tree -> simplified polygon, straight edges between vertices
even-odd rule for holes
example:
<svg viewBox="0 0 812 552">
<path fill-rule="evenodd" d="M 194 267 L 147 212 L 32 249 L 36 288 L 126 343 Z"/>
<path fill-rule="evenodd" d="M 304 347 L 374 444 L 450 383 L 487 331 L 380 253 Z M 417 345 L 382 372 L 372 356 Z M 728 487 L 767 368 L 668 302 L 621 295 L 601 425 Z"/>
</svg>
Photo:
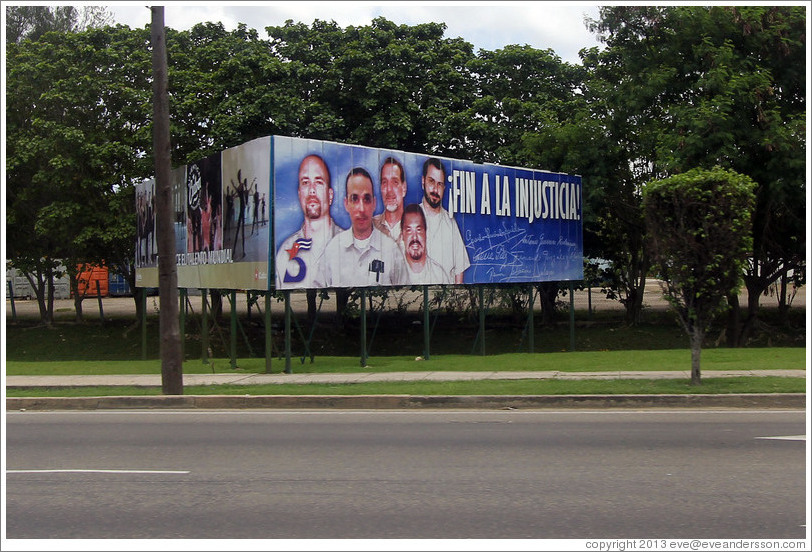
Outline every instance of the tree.
<svg viewBox="0 0 812 552">
<path fill-rule="evenodd" d="M 722 307 L 724 298 L 738 291 L 752 244 L 751 230 L 755 183 L 748 177 L 729 170 L 716 168 L 711 170 L 694 169 L 685 173 L 648 183 L 644 189 L 644 207 L 651 255 L 663 282 L 665 296 L 675 308 L 691 343 L 691 384 L 701 384 L 700 360 L 702 344 L 709 324 Z"/>
<path fill-rule="evenodd" d="M 642 182 L 683 172 L 688 168 L 722 166 L 751 177 L 758 185 L 753 225 L 753 249 L 745 278 L 749 299 L 747 321 L 739 328 L 737 296 L 728 298 L 733 306 L 728 332 L 729 345 L 741 344 L 756 320 L 759 296 L 783 274 L 804 267 L 805 175 L 805 8 L 796 6 L 757 6 L 738 8 L 726 6 L 690 6 L 672 7 L 616 6 L 601 8 L 599 21 L 591 23 L 592 30 L 602 34 L 608 48 L 600 54 L 594 75 L 607 84 L 596 106 L 607 105 L 607 130 L 628 155 L 626 166 L 631 168 L 633 179 L 625 183 L 617 197 L 635 198 Z M 622 213 L 617 204 L 608 204 L 610 213 Z"/>
<path fill-rule="evenodd" d="M 383 18 L 375 18 L 371 25 L 342 29 L 333 22 L 315 21 L 311 27 L 288 20 L 282 27 L 267 27 L 271 51 L 283 62 L 293 84 L 284 89 L 293 92 L 288 104 L 295 110 L 297 126 L 290 135 L 414 151 L 423 151 L 441 154 L 454 151 L 456 134 L 446 124 L 452 115 L 464 111 L 474 92 L 467 63 L 473 58 L 472 46 L 463 40 L 443 38 L 445 24 L 429 23 L 412 26 L 398 25 Z"/>
<path fill-rule="evenodd" d="M 526 148 L 524 141 L 528 136 L 546 136 L 562 124 L 572 119 L 578 98 L 577 91 L 582 84 L 583 74 L 580 67 L 570 65 L 564 62 L 551 50 L 541 50 L 527 46 L 509 45 L 494 51 L 480 50 L 476 58 L 470 61 L 469 69 L 476 84 L 476 93 L 469 107 L 459 115 L 467 123 L 464 128 L 465 149 L 460 153 L 475 160 L 517 166 L 531 165 L 550 170 L 560 170 L 560 164 L 549 164 L 560 160 L 548 158 L 545 151 Z"/>
<path fill-rule="evenodd" d="M 52 316 L 52 297 L 48 292 L 48 279 L 56 275 L 56 259 L 61 259 L 69 272 L 81 264 L 106 262 L 115 270 L 125 271 L 134 290 L 134 274 L 124 268 L 132 265 L 134 220 L 133 201 L 127 190 L 133 181 L 151 174 L 152 168 L 144 162 L 149 146 L 148 87 L 149 66 L 145 48 L 146 31 L 108 27 L 79 33 L 47 33 L 38 40 L 7 44 L 6 118 L 7 126 L 7 225 L 10 260 L 37 285 L 42 320 L 48 324 Z"/>
<path fill-rule="evenodd" d="M 47 32 L 78 32 L 93 28 L 100 28 L 112 23 L 113 15 L 103 6 L 87 6 L 80 8 L 69 6 L 50 7 L 46 6 L 9 6 L 6 10 L 6 42 L 20 43 L 24 40 L 37 40 Z"/>
</svg>

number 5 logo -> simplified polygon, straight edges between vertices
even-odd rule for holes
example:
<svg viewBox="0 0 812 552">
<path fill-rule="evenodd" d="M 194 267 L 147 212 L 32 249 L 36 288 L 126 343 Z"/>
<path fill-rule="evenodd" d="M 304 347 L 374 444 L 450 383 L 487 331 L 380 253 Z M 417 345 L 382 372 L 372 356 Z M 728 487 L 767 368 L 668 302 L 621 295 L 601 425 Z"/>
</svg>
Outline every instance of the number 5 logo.
<svg viewBox="0 0 812 552">
<path fill-rule="evenodd" d="M 312 239 L 299 238 L 295 241 L 291 248 L 286 250 L 289 255 L 289 260 L 297 263 L 299 269 L 295 275 L 291 275 L 289 270 L 286 271 L 283 281 L 286 283 L 295 283 L 300 282 L 305 278 L 307 271 L 307 266 L 303 259 L 297 256 L 300 250 L 309 251 L 312 245 Z"/>
</svg>

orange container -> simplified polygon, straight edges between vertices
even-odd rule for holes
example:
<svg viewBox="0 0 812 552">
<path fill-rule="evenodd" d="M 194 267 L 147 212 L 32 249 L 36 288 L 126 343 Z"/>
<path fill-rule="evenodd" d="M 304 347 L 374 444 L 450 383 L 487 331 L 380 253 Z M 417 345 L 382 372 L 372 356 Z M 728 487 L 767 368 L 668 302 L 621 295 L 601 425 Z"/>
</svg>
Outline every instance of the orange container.
<svg viewBox="0 0 812 552">
<path fill-rule="evenodd" d="M 108 296 L 108 292 L 109 272 L 106 266 L 85 265 L 86 270 L 79 273 L 78 280 L 78 290 L 79 294 L 85 297 L 96 297 L 100 295 L 104 297 Z"/>
</svg>

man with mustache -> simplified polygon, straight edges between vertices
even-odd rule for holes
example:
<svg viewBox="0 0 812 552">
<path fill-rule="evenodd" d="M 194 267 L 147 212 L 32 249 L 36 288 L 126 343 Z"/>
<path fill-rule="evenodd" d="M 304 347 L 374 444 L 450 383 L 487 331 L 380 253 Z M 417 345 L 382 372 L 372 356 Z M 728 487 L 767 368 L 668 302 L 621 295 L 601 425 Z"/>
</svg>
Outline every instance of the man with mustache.
<svg viewBox="0 0 812 552">
<path fill-rule="evenodd" d="M 428 158 L 423 166 L 422 179 L 423 199 L 421 205 L 426 218 L 428 255 L 439 263 L 448 274 L 452 282 L 458 284 L 463 283 L 464 272 L 470 265 L 469 257 L 456 222 L 442 206 L 442 201 L 446 185 L 446 169 L 440 160 L 436 158 Z"/>
<path fill-rule="evenodd" d="M 381 166 L 380 179 L 380 186 L 381 194 L 384 205 L 384 211 L 380 214 L 373 217 L 373 225 L 382 232 L 398 242 L 401 234 L 401 220 L 404 209 L 404 200 L 407 189 L 404 167 L 395 157 L 387 157 Z"/>
<path fill-rule="evenodd" d="M 403 254 L 397 244 L 389 237 L 373 226 L 372 220 L 376 204 L 372 178 L 364 168 L 356 167 L 350 171 L 347 178 L 344 205 L 351 219 L 351 228 L 340 233 L 329 241 L 318 263 L 318 269 L 314 284 L 318 287 L 356 287 L 386 285 L 401 285 L 407 283 Z"/>
<path fill-rule="evenodd" d="M 312 154 L 305 157 L 300 163 L 298 175 L 298 198 L 304 217 L 303 223 L 300 229 L 285 240 L 279 247 L 276 257 L 276 289 L 314 288 L 313 279 L 316 269 L 316 263 L 327 243 L 342 230 L 332 220 L 330 209 L 334 196 L 329 169 L 323 159 L 319 155 Z"/>
<path fill-rule="evenodd" d="M 401 233 L 410 285 L 452 284 L 449 274 L 444 268 L 427 255 L 426 240 L 426 217 L 418 204 L 412 203 L 404 208 L 401 220 Z"/>
</svg>

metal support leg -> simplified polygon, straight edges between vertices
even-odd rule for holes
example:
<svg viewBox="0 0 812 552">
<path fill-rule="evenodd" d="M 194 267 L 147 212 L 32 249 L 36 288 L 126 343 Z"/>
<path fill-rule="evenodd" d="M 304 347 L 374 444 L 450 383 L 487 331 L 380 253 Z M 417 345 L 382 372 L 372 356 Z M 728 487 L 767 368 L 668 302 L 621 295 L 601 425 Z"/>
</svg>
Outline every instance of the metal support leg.
<svg viewBox="0 0 812 552">
<path fill-rule="evenodd" d="M 288 374 L 292 373 L 291 364 L 291 314 L 290 291 L 284 291 L 285 313 L 285 365 L 284 372 Z"/>
<path fill-rule="evenodd" d="M 236 290 L 232 290 L 230 296 L 231 310 L 230 323 L 230 365 L 233 370 L 237 368 L 236 354 L 237 334 L 237 321 L 236 298 Z"/>
<path fill-rule="evenodd" d="M 15 301 L 12 282 L 9 279 L 8 283 L 9 293 L 9 297 L 11 302 L 12 318 L 12 322 L 16 323 L 17 319 Z"/>
<path fill-rule="evenodd" d="M 141 313 L 142 317 L 141 321 L 142 333 L 142 354 L 141 356 L 142 360 L 147 360 L 147 288 L 141 288 Z"/>
<path fill-rule="evenodd" d="M 180 288 L 178 289 L 180 303 L 179 314 L 179 325 L 181 352 L 181 360 L 185 359 L 185 330 L 187 307 L 187 288 Z"/>
<path fill-rule="evenodd" d="M 366 292 L 365 288 L 361 288 L 361 295 L 361 350 L 360 367 L 367 367 L 367 362 L 366 325 Z"/>
<path fill-rule="evenodd" d="M 265 367 L 265 373 L 271 373 L 272 345 L 271 309 L 271 293 L 266 291 L 265 294 Z"/>
<path fill-rule="evenodd" d="M 101 324 L 103 325 L 105 321 L 104 316 L 102 300 L 102 295 L 100 289 L 100 285 L 99 280 L 96 280 L 95 283 L 97 295 L 100 317 Z"/>
<path fill-rule="evenodd" d="M 485 316 L 484 293 L 484 286 L 480 285 L 478 289 L 479 294 L 479 298 L 480 308 L 479 316 L 480 345 L 480 354 L 484 356 L 485 354 Z"/>
<path fill-rule="evenodd" d="M 424 360 L 430 360 L 430 322 L 429 309 L 428 286 L 423 286 L 423 322 L 424 344 Z"/>
<path fill-rule="evenodd" d="M 572 282 L 569 283 L 570 307 L 570 351 L 575 351 L 575 324 L 574 301 L 574 286 Z"/>
<path fill-rule="evenodd" d="M 532 284 L 529 289 L 528 316 L 528 335 L 529 351 L 532 355 L 534 352 L 534 301 L 535 303 L 534 290 Z"/>
<path fill-rule="evenodd" d="M 209 334 L 208 321 L 207 289 L 201 289 L 202 308 L 201 333 L 202 364 L 208 364 L 208 352 L 209 346 L 208 338 Z"/>
</svg>

